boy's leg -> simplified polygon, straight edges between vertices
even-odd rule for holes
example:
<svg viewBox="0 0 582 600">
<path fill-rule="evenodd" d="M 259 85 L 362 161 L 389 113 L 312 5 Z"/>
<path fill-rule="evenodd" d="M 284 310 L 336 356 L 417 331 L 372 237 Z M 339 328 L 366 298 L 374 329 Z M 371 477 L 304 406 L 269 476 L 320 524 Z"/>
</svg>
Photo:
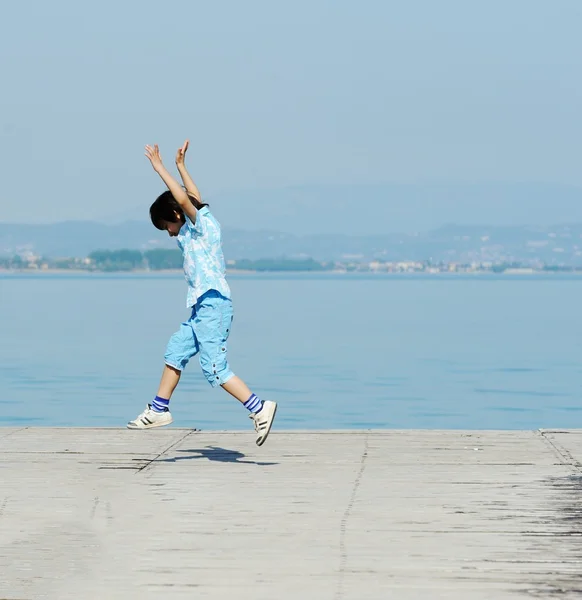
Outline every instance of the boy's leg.
<svg viewBox="0 0 582 600">
<path fill-rule="evenodd" d="M 131 429 L 143 429 L 168 425 L 173 421 L 169 408 L 170 399 L 180 379 L 182 369 L 186 366 L 188 362 L 199 350 L 198 343 L 191 324 L 192 318 L 188 321 L 183 323 L 178 331 L 172 335 L 168 343 L 165 355 L 165 364 L 157 394 L 151 403 L 146 408 L 135 420 L 128 422 L 127 427 Z"/>
<path fill-rule="evenodd" d="M 172 395 L 180 379 L 181 371 L 167 364 L 164 367 L 164 368 L 157 394 L 151 404 L 151 409 L 157 413 L 161 413 L 169 411 L 169 403 Z"/>
<path fill-rule="evenodd" d="M 234 375 L 220 386 L 238 400 L 250 411 L 250 418 L 254 421 L 255 429 L 257 436 L 256 443 L 260 446 L 265 442 L 270 432 L 276 412 L 277 406 L 276 402 L 270 401 L 261 401 L 256 394 L 253 394 L 243 380 Z"/>
<path fill-rule="evenodd" d="M 249 399 L 253 394 L 244 381 L 234 374 L 229 380 L 223 383 L 221 387 L 231 395 L 238 400 L 244 405 Z"/>
<path fill-rule="evenodd" d="M 165 364 L 162 376 L 158 390 L 157 396 L 168 400 L 169 401 L 174 391 L 177 386 L 181 376 L 181 371 Z"/>
<path fill-rule="evenodd" d="M 254 422 L 257 438 L 256 443 L 261 446 L 266 440 L 271 428 L 277 407 L 276 403 L 271 401 L 261 401 L 248 387 L 245 383 L 231 371 L 227 359 L 227 344 L 233 317 L 232 302 L 216 292 L 211 292 L 204 296 L 198 307 L 197 313 L 193 321 L 193 327 L 200 346 L 200 362 L 203 372 L 210 384 L 214 387 L 220 386 L 243 404 L 251 412 L 250 417 Z"/>
</svg>

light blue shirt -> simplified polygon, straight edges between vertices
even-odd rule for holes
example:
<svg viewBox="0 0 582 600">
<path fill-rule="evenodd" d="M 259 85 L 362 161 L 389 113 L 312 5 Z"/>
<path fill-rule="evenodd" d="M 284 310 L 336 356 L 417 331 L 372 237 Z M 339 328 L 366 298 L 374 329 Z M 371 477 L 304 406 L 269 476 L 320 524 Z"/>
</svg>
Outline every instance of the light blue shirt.
<svg viewBox="0 0 582 600">
<path fill-rule="evenodd" d="M 231 292 L 225 277 L 226 273 L 225 263 L 221 243 L 221 226 L 206 206 L 197 211 L 195 224 L 185 215 L 186 221 L 180 230 L 177 239 L 178 245 L 182 251 L 184 260 L 183 265 L 186 280 L 188 284 L 187 307 L 193 307 L 201 296 L 209 290 L 215 290 L 227 298 L 231 298 Z"/>
</svg>

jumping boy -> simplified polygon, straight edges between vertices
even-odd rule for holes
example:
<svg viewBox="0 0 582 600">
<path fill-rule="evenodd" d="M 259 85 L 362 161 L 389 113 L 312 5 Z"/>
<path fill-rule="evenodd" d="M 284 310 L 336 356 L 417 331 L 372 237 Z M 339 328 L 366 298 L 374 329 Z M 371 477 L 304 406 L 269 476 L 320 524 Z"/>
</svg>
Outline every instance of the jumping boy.
<svg viewBox="0 0 582 600">
<path fill-rule="evenodd" d="M 166 349 L 164 370 L 156 397 L 137 418 L 126 425 L 131 429 L 146 429 L 170 424 L 173 420 L 169 408 L 170 399 L 189 360 L 197 354 L 204 374 L 212 387 L 220 386 L 244 405 L 250 412 L 257 435 L 256 442 L 260 447 L 267 439 L 276 413 L 277 403 L 270 401 L 263 401 L 253 394 L 244 382 L 231 371 L 227 359 L 227 342 L 230 332 L 233 314 L 230 289 L 225 278 L 225 264 L 221 244 L 221 231 L 219 223 L 210 212 L 207 204 L 202 203 L 200 194 L 185 166 L 185 155 L 190 142 L 186 141 L 176 154 L 176 164 L 185 189 L 177 182 L 163 165 L 158 146 L 145 146 L 145 156 L 169 189 L 157 198 L 150 208 L 150 218 L 157 229 L 167 231 L 171 237 L 175 237 L 182 252 L 185 277 L 188 285 L 187 306 L 192 311 L 190 317 L 170 339 Z"/>
</svg>

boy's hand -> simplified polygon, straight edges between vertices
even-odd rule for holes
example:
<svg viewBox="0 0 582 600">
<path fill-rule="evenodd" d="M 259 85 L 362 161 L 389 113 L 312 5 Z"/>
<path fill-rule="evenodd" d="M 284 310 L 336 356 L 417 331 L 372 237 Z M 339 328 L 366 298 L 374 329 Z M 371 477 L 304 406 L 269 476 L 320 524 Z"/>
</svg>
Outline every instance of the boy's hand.
<svg viewBox="0 0 582 600">
<path fill-rule="evenodd" d="M 185 155 L 187 151 L 189 144 L 189 140 L 186 140 L 183 145 L 180 149 L 178 149 L 175 160 L 177 166 L 183 166 L 185 162 Z"/>
<path fill-rule="evenodd" d="M 150 161 L 155 171 L 158 172 L 163 166 L 162 160 L 160 155 L 159 148 L 156 143 L 153 147 L 149 145 L 145 145 L 145 155 Z"/>
</svg>

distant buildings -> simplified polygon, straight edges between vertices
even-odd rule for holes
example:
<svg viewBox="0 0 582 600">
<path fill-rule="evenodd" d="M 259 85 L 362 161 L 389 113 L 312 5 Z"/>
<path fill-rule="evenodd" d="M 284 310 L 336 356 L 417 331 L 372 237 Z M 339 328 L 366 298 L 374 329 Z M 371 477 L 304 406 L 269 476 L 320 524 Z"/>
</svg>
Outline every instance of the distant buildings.
<svg viewBox="0 0 582 600">
<path fill-rule="evenodd" d="M 431 261 L 403 260 L 394 261 L 378 259 L 367 260 L 350 256 L 338 261 L 319 261 L 304 257 L 250 260 L 227 259 L 227 269 L 231 271 L 288 272 L 333 272 L 340 273 L 361 272 L 395 274 L 414 273 L 434 274 L 473 273 L 501 273 L 522 275 L 543 272 L 582 272 L 582 266 L 547 264 L 538 259 L 527 262 L 512 260 L 495 261 L 491 260 L 463 262 L 456 260 L 435 262 Z M 143 252 L 134 250 L 104 251 L 95 251 L 87 257 L 72 257 L 50 258 L 40 256 L 28 251 L 9 257 L 0 258 L 0 270 L 23 271 L 73 270 L 78 271 L 114 272 L 180 270 L 182 263 L 181 253 L 177 250 L 156 249 Z"/>
</svg>

